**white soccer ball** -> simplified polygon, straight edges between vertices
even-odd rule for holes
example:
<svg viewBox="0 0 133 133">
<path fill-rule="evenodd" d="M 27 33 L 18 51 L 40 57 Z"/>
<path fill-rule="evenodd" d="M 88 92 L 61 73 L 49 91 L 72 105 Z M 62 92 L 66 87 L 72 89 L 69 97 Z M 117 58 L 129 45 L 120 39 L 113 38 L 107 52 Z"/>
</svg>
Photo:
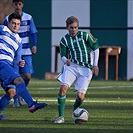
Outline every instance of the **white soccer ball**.
<svg viewBox="0 0 133 133">
<path fill-rule="evenodd" d="M 87 110 L 83 108 L 78 108 L 75 110 L 74 111 L 72 115 L 72 118 L 76 124 L 83 124 L 87 122 L 88 120 L 88 116 L 89 114 Z"/>
</svg>

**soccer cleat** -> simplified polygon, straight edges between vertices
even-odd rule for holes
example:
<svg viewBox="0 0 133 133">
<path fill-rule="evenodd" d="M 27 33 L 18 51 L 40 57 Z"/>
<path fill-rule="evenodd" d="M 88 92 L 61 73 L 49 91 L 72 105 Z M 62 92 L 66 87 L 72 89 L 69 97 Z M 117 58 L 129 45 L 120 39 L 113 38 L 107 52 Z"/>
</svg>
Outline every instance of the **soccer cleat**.
<svg viewBox="0 0 133 133">
<path fill-rule="evenodd" d="M 6 117 L 2 115 L 0 115 L 0 120 L 6 120 Z"/>
<path fill-rule="evenodd" d="M 54 122 L 56 124 L 64 123 L 65 121 L 64 122 L 64 117 L 62 116 L 58 117 Z"/>
<path fill-rule="evenodd" d="M 33 113 L 37 110 L 43 108 L 48 105 L 48 104 L 44 102 L 45 103 L 36 103 L 36 102 L 30 107 L 29 108 L 29 112 Z"/>
<path fill-rule="evenodd" d="M 21 106 L 24 105 L 24 100 L 19 94 L 18 96 L 18 101 Z"/>
<path fill-rule="evenodd" d="M 13 104 L 13 108 L 18 108 L 20 106 L 18 102 L 16 102 Z"/>
</svg>

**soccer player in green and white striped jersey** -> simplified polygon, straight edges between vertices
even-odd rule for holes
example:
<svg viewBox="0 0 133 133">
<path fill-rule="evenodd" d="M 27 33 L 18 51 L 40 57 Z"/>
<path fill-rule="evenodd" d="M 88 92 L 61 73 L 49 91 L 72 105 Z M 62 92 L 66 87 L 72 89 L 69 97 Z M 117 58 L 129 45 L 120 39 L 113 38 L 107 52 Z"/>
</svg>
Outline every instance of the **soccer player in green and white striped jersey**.
<svg viewBox="0 0 133 133">
<path fill-rule="evenodd" d="M 93 37 L 90 32 L 86 32 L 78 31 L 79 24 L 79 20 L 76 17 L 72 16 L 66 20 L 66 27 L 68 31 L 68 34 L 61 38 L 60 45 L 60 52 L 61 58 L 64 63 L 64 65 L 62 71 L 59 75 L 57 79 L 60 81 L 60 89 L 58 95 L 58 105 L 59 117 L 53 122 L 56 123 L 64 123 L 64 113 L 66 98 L 66 93 L 69 87 L 74 83 L 75 89 L 77 92 L 77 96 L 73 106 L 73 110 L 74 110 L 79 107 L 82 103 L 85 97 L 86 92 L 93 75 L 94 73 L 97 77 L 99 70 L 98 66 L 99 52 L 99 47 L 98 40 Z M 91 64 L 92 60 L 91 62 L 91 51 L 93 51 L 94 56 L 93 60 L 93 64 Z"/>
</svg>

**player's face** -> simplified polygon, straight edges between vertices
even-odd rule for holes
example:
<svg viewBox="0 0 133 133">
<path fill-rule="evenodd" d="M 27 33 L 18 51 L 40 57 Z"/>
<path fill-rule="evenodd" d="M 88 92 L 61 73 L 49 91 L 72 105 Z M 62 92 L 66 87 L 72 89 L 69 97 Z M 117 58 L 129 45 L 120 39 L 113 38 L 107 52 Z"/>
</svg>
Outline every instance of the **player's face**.
<svg viewBox="0 0 133 133">
<path fill-rule="evenodd" d="M 23 5 L 23 3 L 21 2 L 14 2 L 13 5 L 15 13 L 20 14 L 21 16 Z"/>
<path fill-rule="evenodd" d="M 13 32 L 17 32 L 19 30 L 20 26 L 20 20 L 18 19 L 12 19 L 9 23 L 8 21 L 8 26 L 11 31 Z"/>
<path fill-rule="evenodd" d="M 73 36 L 75 36 L 77 34 L 78 30 L 78 24 L 79 23 L 75 22 L 73 23 L 69 25 L 68 24 L 67 30 L 68 30 L 70 35 Z"/>
</svg>

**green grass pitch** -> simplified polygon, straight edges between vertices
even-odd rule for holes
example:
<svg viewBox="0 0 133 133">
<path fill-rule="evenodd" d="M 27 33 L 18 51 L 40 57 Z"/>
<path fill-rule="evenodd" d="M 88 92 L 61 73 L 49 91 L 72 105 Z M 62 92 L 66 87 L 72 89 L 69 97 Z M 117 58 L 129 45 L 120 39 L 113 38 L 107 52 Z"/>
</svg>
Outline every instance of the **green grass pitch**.
<svg viewBox="0 0 133 133">
<path fill-rule="evenodd" d="M 59 82 L 55 80 L 55 81 L 38 80 L 32 79 L 30 84 L 28 88 L 31 94 L 34 99 L 38 100 L 38 102 L 45 101 L 50 105 L 44 108 L 33 113 L 29 113 L 26 103 L 22 106 L 18 108 L 12 108 L 13 102 L 7 107 L 3 113 L 8 119 L 5 121 L 0 121 L 0 133 L 133 133 L 133 81 L 92 81 L 86 95 L 84 102 L 81 107 L 85 108 L 89 113 L 89 119 L 87 123 L 83 124 L 75 124 L 72 119 L 72 107 L 76 96 L 76 92 L 74 92 L 73 86 L 68 90 L 67 94 L 67 98 L 65 110 L 65 123 L 61 124 L 53 124 L 54 120 L 58 117 L 57 104 L 57 96 L 59 89 Z M 0 98 L 4 92 L 0 87 Z"/>
</svg>

